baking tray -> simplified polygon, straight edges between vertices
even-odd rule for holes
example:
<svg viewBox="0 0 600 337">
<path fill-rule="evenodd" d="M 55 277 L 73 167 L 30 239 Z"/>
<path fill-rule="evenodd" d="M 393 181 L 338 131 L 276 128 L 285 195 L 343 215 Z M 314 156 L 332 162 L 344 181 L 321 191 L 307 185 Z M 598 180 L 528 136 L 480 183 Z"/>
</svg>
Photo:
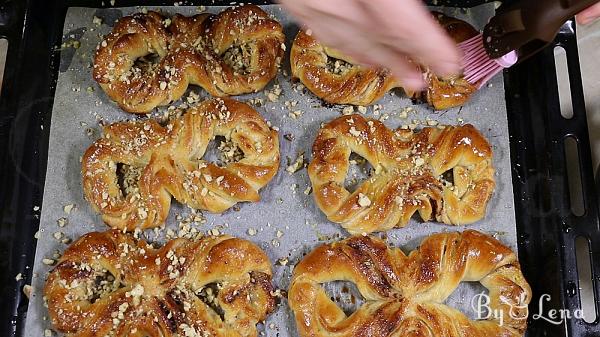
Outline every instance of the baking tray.
<svg viewBox="0 0 600 337">
<path fill-rule="evenodd" d="M 555 75 L 543 66 L 554 66 L 552 51 L 540 55 L 531 61 L 513 69 L 505 75 L 507 113 L 512 141 L 512 163 L 519 250 L 524 271 L 536 291 L 531 307 L 535 309 L 539 295 L 545 293 L 553 294 L 555 308 L 579 308 L 573 238 L 584 234 L 593 244 L 597 239 L 597 210 L 595 192 L 588 187 L 593 186 L 589 156 L 589 146 L 583 106 L 573 30 L 565 29 L 558 38 L 568 51 L 570 70 L 576 117 L 568 121 L 563 121 L 559 111 Z M 3 335 L 23 334 L 27 302 L 20 291 L 23 284 L 31 282 L 31 273 L 27 267 L 32 265 L 35 245 L 32 237 L 37 229 L 39 212 L 32 209 L 40 204 L 47 157 L 49 123 L 61 53 L 52 48 L 60 44 L 63 36 L 62 29 L 67 7 L 84 5 L 76 1 L 48 4 L 36 1 L 25 3 L 10 2 L 4 9 L 2 18 L 13 18 L 26 13 L 27 20 L 12 19 L 2 26 L 2 34 L 8 37 L 10 43 L 6 74 L 0 102 L 2 123 L 2 148 L 0 154 L 10 159 L 3 162 L 1 185 L 2 222 L 1 237 L 5 251 L 2 302 Z M 565 180 L 557 181 L 556 176 L 565 176 L 564 153 L 560 140 L 568 134 L 574 134 L 579 141 L 587 210 L 585 216 L 571 220 Z M 530 322 L 529 335 L 561 336 L 567 333 L 574 336 L 596 335 L 597 326 L 572 319 L 567 321 L 567 329 L 537 320 Z M 545 201 L 550 212 L 542 212 L 533 207 Z M 13 276 L 22 271 L 26 279 L 16 283 Z M 136 2 L 118 1 L 117 6 L 131 6 Z M 150 2 L 143 5 L 172 5 L 166 2 Z M 592 259 L 593 271 L 597 266 L 597 259 Z M 571 226 L 562 226 L 564 220 Z"/>
<path fill-rule="evenodd" d="M 66 247 L 53 236 L 57 233 L 75 239 L 88 232 L 108 229 L 86 203 L 82 194 L 80 156 L 100 134 L 99 122 L 106 123 L 141 117 L 125 113 L 107 97 L 92 79 L 91 63 L 96 47 L 111 30 L 115 20 L 143 9 L 138 7 L 119 7 L 104 9 L 73 7 L 67 11 L 63 32 L 61 59 L 53 107 L 49 140 L 49 152 L 43 202 L 41 206 L 36 256 L 32 269 L 33 296 L 30 300 L 25 336 L 37 336 L 50 326 L 44 318 L 47 314 L 41 297 L 45 276 L 51 268 L 41 262 L 51 258 Z M 286 169 L 302 152 L 308 161 L 311 157 L 310 150 L 322 123 L 326 123 L 342 114 L 344 107 L 326 104 L 290 80 L 288 57 L 284 57 L 282 71 L 262 92 L 235 97 L 241 101 L 263 100 L 255 108 L 280 132 L 281 167 L 271 183 L 261 190 L 261 202 L 243 203 L 222 214 L 204 214 L 206 223 L 190 224 L 200 232 L 223 233 L 248 239 L 260 245 L 273 262 L 282 259 L 290 260 L 285 266 L 275 264 L 273 282 L 276 288 L 287 289 L 292 268 L 303 255 L 325 241 L 335 240 L 348 235 L 339 225 L 331 223 L 316 206 L 309 192 L 310 184 L 305 168 L 291 175 Z M 414 249 L 424 237 L 436 232 L 475 229 L 493 235 L 516 250 L 516 228 L 510 170 L 509 140 L 502 77 L 498 76 L 487 87 L 473 95 L 469 105 L 434 113 L 426 104 L 416 105 L 400 91 L 391 92 L 379 101 L 380 109 L 369 107 L 363 115 L 382 120 L 389 127 L 397 128 L 403 125 L 412 125 L 473 123 L 491 143 L 494 154 L 493 164 L 496 170 L 496 191 L 489 204 L 486 218 L 469 226 L 450 227 L 442 224 L 422 223 L 414 218 L 406 228 L 386 231 L 389 241 L 406 249 Z M 287 305 L 285 299 L 266 321 L 265 336 L 296 335 Z M 287 37 L 286 46 L 288 51 L 299 28 L 278 5 L 266 5 L 262 7 L 282 24 Z M 450 15 L 468 20 L 480 28 L 493 12 L 494 6 L 485 6 L 466 12 L 455 9 L 447 9 Z M 448 299 L 456 307 L 469 313 L 473 296 L 482 289 L 465 284 Z M 179 218 L 192 218 L 186 206 L 173 203 L 165 231 L 178 231 Z M 176 13 L 191 15 L 198 13 L 198 6 L 154 7 L 144 6 L 145 10 L 159 10 L 170 16 Z M 275 86 L 282 90 L 276 102 L 271 102 L 266 96 Z M 168 109 L 160 108 L 151 113 L 151 118 L 161 118 Z M 152 230 L 145 235 L 152 241 L 162 241 L 163 236 L 157 237 Z M 69 225 L 62 227 L 56 225 L 60 218 L 68 219 Z M 211 6 L 205 10 L 217 13 L 226 8 Z M 190 88 L 201 96 L 209 97 L 202 89 Z M 65 212 L 66 205 L 76 205 L 71 212 Z M 93 24 L 93 17 L 99 18 L 104 24 Z M 329 290 L 336 295 L 339 287 L 333 286 Z M 298 102 L 286 109 L 285 102 Z M 76 40 L 77 48 L 71 47 Z"/>
</svg>

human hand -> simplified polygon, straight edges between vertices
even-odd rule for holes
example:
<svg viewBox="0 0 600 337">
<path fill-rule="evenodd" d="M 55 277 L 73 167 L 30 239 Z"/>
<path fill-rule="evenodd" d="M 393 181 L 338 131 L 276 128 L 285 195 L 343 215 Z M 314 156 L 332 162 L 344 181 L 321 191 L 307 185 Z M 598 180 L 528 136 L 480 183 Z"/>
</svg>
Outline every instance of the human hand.
<svg viewBox="0 0 600 337">
<path fill-rule="evenodd" d="M 585 25 L 591 23 L 597 19 L 600 18 L 600 3 L 598 3 L 580 12 L 576 17 L 576 19 L 579 24 Z"/>
<path fill-rule="evenodd" d="M 434 72 L 440 75 L 451 75 L 461 71 L 461 54 L 452 40 L 438 24 L 420 0 L 379 0 L 375 2 L 368 0 L 280 0 L 282 5 L 303 24 L 310 28 L 319 40 L 330 47 L 339 50 L 360 63 L 389 68 L 403 87 L 409 90 L 420 90 L 425 86 L 423 76 L 416 65 L 421 64 L 428 67 Z"/>
</svg>

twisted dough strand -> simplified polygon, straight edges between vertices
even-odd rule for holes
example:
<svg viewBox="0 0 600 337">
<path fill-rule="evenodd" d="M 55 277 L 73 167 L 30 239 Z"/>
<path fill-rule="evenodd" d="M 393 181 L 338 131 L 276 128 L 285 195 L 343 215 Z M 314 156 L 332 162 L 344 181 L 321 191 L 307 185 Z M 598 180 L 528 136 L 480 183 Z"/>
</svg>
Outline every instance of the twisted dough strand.
<svg viewBox="0 0 600 337">
<path fill-rule="evenodd" d="M 315 95 L 329 103 L 338 104 L 370 105 L 381 98 L 388 91 L 399 86 L 389 70 L 381 68 L 371 68 L 355 65 L 351 59 L 337 51 L 321 44 L 312 36 L 301 30 L 294 40 L 290 54 L 292 76 L 299 79 Z M 339 73 L 335 72 L 328 68 L 328 60 L 332 58 L 341 60 L 348 65 L 348 69 Z"/>
<path fill-rule="evenodd" d="M 429 69 L 424 69 L 426 83 L 427 85 L 426 90 L 419 92 L 406 92 L 410 97 L 422 100 L 427 102 L 437 110 L 443 110 L 462 105 L 466 103 L 477 89 L 477 85 L 471 84 L 461 76 L 453 76 L 446 78 L 434 75 Z M 437 12 L 433 12 L 434 17 L 438 20 L 439 24 L 444 28 L 457 45 L 477 35 L 479 32 L 466 22 Z"/>
<path fill-rule="evenodd" d="M 446 233 L 432 235 L 424 240 L 418 249 L 406 256 L 400 249 L 387 247 L 383 241 L 372 237 L 357 236 L 335 243 L 320 246 L 307 255 L 295 268 L 288 294 L 289 305 L 294 313 L 300 336 L 324 336 L 339 337 L 362 336 L 406 336 L 485 337 L 490 336 L 513 337 L 522 336 L 526 328 L 527 306 L 531 298 L 531 289 L 523 276 L 516 256 L 510 249 L 493 238 L 478 232 L 469 230 L 462 233 Z M 463 281 L 470 282 L 478 281 L 488 289 L 491 309 L 504 314 L 502 325 L 499 318 L 492 317 L 486 320 L 472 321 L 461 312 L 442 303 Z M 338 280 L 350 281 L 355 284 L 365 300 L 365 304 L 348 317 L 330 298 L 320 284 Z"/>
<path fill-rule="evenodd" d="M 259 91 L 276 75 L 283 53 L 282 45 L 285 39 L 281 25 L 254 4 L 226 9 L 217 15 L 201 14 L 190 17 L 178 15 L 169 20 L 156 12 L 140 13 L 120 19 L 98 48 L 94 62 L 93 76 L 110 98 L 126 111 L 136 113 L 146 113 L 158 106 L 167 104 L 183 95 L 189 84 L 200 85 L 213 96 L 222 97 Z M 144 70 L 135 64 L 136 60 L 155 53 L 160 60 L 154 67 Z M 234 51 L 239 47 L 239 53 Z"/>
<path fill-rule="evenodd" d="M 395 88 L 403 86 L 392 75 L 389 70 L 381 68 L 370 68 L 359 65 L 348 57 L 335 50 L 323 45 L 304 31 L 300 31 L 293 42 L 290 55 L 292 75 L 297 78 L 314 94 L 327 102 L 335 104 L 370 105 L 382 98 L 385 93 Z M 417 92 L 407 91 L 407 96 L 422 99 L 438 110 L 446 109 L 464 104 L 476 90 L 476 86 L 471 85 L 462 77 L 441 78 L 433 74 L 426 68 L 421 67 L 425 75 L 427 87 L 423 92 Z M 477 31 L 469 24 L 461 20 L 449 17 L 440 13 L 432 13 L 439 23 L 458 44 L 476 35 Z M 331 69 L 331 62 L 336 67 Z"/>
<path fill-rule="evenodd" d="M 495 186 L 491 147 L 486 140 L 472 125 L 436 127 L 428 127 L 417 133 L 407 130 L 390 131 L 378 120 L 368 120 L 360 115 L 350 115 L 337 118 L 324 126 L 320 131 L 313 145 L 313 158 L 308 168 L 308 173 L 313 187 L 315 202 L 331 221 L 339 223 L 352 234 L 367 233 L 405 226 L 414 213 L 418 211 L 423 221 L 434 220 L 448 224 L 469 224 L 484 217 L 487 205 Z M 374 174 L 368 178 L 352 194 L 343 186 L 349 167 L 349 157 L 352 152 L 357 153 L 368 161 L 374 169 Z M 445 181 L 443 175 L 448 171 L 453 175 L 453 185 Z"/>
<path fill-rule="evenodd" d="M 82 159 L 82 170 L 84 194 L 86 198 L 109 226 L 122 229 L 147 228 L 162 225 L 168 214 L 172 196 L 180 202 L 196 209 L 202 209 L 217 213 L 221 213 L 238 202 L 257 202 L 260 198 L 258 191 L 268 183 L 276 173 L 279 166 L 279 145 L 277 132 L 271 129 L 257 112 L 246 104 L 229 99 L 213 99 L 188 109 L 184 115 L 163 127 L 153 120 L 138 122 L 122 122 L 109 125 L 104 129 L 105 135 L 89 147 Z M 240 148 L 244 156 L 241 160 L 221 167 L 202 159 L 209 142 L 217 136 L 224 136 Z M 137 188 L 123 192 L 118 181 L 117 166 L 121 163 L 140 170 Z"/>
<path fill-rule="evenodd" d="M 54 269 L 49 273 L 44 290 L 52 323 L 55 329 L 69 336 L 150 336 L 154 337 L 187 336 L 257 336 L 256 324 L 264 319 L 273 309 L 275 304 L 272 292 L 270 263 L 265 253 L 255 245 L 245 240 L 225 236 L 219 237 L 205 237 L 197 240 L 179 239 L 171 240 L 163 248 L 155 249 L 145 242 L 116 230 L 88 233 L 72 244 L 65 252 Z M 216 282 L 220 287 L 214 301 L 222 310 L 221 316 L 197 295 L 203 290 Z"/>
</svg>

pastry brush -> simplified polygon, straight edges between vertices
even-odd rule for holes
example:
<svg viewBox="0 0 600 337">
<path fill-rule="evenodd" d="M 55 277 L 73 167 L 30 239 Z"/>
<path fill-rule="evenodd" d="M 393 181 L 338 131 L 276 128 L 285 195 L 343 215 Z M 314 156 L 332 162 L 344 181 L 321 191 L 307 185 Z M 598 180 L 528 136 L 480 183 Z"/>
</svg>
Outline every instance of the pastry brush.
<svg viewBox="0 0 600 337">
<path fill-rule="evenodd" d="M 481 88 L 492 77 L 503 70 L 535 54 L 552 42 L 564 23 L 578 13 L 600 0 L 524 0 L 515 2 L 510 5 L 502 6 L 497 10 L 496 14 L 485 27 L 482 33 L 458 45 L 464 55 L 462 60 L 465 78 L 468 82 Z"/>
</svg>

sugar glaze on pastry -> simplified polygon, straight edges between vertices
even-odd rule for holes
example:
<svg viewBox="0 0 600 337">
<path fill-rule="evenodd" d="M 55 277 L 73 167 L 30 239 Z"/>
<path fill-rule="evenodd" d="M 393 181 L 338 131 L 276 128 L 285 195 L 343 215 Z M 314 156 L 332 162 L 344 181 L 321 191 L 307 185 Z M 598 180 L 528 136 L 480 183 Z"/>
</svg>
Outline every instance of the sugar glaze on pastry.
<svg viewBox="0 0 600 337">
<path fill-rule="evenodd" d="M 352 234 L 368 233 L 387 230 L 394 227 L 404 227 L 416 211 L 424 221 L 432 220 L 453 225 L 466 225 L 482 219 L 486 213 L 486 207 L 495 187 L 494 169 L 492 163 L 492 149 L 487 140 L 472 125 L 427 127 L 417 132 L 407 129 L 389 130 L 381 121 L 367 119 L 359 114 L 338 117 L 322 127 L 313 145 L 311 161 L 307 169 L 312 184 L 315 202 L 331 221 L 338 223 Z M 346 189 L 344 183 L 350 164 L 350 156 L 353 152 L 366 159 L 375 170 L 353 193 Z"/>
<path fill-rule="evenodd" d="M 104 127 L 104 136 L 89 147 L 82 158 L 82 174 L 84 194 L 94 210 L 102 214 L 102 219 L 111 227 L 128 230 L 156 227 L 163 224 L 169 212 L 172 195 L 180 202 L 196 209 L 207 210 L 214 213 L 221 213 L 239 202 L 256 202 L 260 200 L 259 190 L 271 180 L 278 170 L 280 160 L 278 133 L 269 127 L 260 114 L 248 105 L 234 100 L 217 98 L 203 102 L 188 109 L 182 116 L 171 121 L 164 127 L 154 120 L 115 123 Z M 209 143 L 217 136 L 224 137 L 238 153 L 233 148 L 231 161 L 221 166 L 202 159 Z M 119 168 L 127 168 L 121 183 L 118 173 Z"/>
<path fill-rule="evenodd" d="M 50 320 L 54 328 L 68 336 L 141 336 L 216 336 L 253 337 L 258 335 L 256 324 L 263 321 L 274 308 L 275 304 L 271 282 L 271 264 L 264 251 L 249 241 L 226 236 L 171 240 L 159 249 L 118 230 L 85 234 L 66 249 L 56 266 L 49 274 L 44 289 Z"/>
<path fill-rule="evenodd" d="M 418 336 L 471 337 L 522 337 L 526 329 L 528 313 L 527 308 L 532 296 L 531 289 L 523 275 L 516 255 L 499 241 L 483 233 L 468 230 L 462 233 L 445 233 L 432 235 L 424 239 L 418 248 L 406 255 L 398 248 L 392 248 L 378 238 L 366 236 L 356 236 L 341 241 L 319 246 L 303 258 L 295 267 L 288 293 L 288 302 L 294 315 L 300 337 Z M 458 310 L 444 304 L 445 300 L 454 292 L 461 282 L 479 282 L 488 290 L 489 308 L 497 313 L 481 320 L 472 320 Z M 330 298 L 321 284 L 334 281 L 348 281 L 354 284 L 364 299 L 364 304 L 349 316 Z M 502 320 L 498 313 L 503 313 Z"/>
<path fill-rule="evenodd" d="M 300 80 L 313 94 L 329 103 L 359 105 L 364 106 L 373 104 L 394 88 L 403 86 L 396 80 L 388 69 L 367 67 L 357 64 L 352 59 L 336 50 L 322 44 L 306 31 L 301 30 L 297 35 L 293 43 L 290 54 L 292 75 Z M 476 86 L 470 84 L 460 76 L 443 78 L 432 74 L 426 67 L 420 67 L 424 74 L 427 86 L 425 90 L 421 92 L 406 91 L 408 96 L 417 99 L 423 100 L 439 111 L 464 104 L 476 90 Z M 439 23 L 458 44 L 477 34 L 476 30 L 469 24 L 461 20 L 449 17 L 442 13 L 432 13 Z"/>
</svg>

